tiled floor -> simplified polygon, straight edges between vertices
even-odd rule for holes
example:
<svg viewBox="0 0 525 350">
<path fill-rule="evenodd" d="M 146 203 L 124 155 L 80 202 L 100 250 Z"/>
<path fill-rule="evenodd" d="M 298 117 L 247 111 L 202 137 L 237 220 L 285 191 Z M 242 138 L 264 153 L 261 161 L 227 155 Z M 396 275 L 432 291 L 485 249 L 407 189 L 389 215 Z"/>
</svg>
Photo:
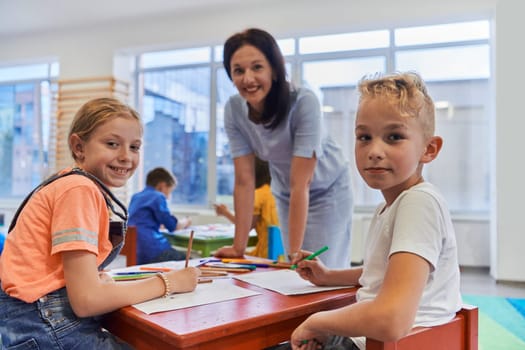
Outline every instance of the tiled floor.
<svg viewBox="0 0 525 350">
<path fill-rule="evenodd" d="M 525 282 L 497 282 L 490 276 L 488 268 L 483 268 L 461 267 L 461 291 L 463 294 L 478 295 L 489 295 L 516 298 L 525 298 Z"/>
</svg>

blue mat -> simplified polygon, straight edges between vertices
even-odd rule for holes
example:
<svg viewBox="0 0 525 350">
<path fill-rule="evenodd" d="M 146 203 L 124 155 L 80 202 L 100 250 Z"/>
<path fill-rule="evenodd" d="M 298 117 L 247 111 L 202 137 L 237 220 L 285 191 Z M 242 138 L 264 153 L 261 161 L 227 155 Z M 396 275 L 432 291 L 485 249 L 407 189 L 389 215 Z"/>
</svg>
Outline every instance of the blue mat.
<svg viewBox="0 0 525 350">
<path fill-rule="evenodd" d="M 463 301 L 467 304 L 476 305 L 479 309 L 479 350 L 525 350 L 525 299 L 520 299 L 499 297 L 487 296 L 463 295 Z"/>
</svg>

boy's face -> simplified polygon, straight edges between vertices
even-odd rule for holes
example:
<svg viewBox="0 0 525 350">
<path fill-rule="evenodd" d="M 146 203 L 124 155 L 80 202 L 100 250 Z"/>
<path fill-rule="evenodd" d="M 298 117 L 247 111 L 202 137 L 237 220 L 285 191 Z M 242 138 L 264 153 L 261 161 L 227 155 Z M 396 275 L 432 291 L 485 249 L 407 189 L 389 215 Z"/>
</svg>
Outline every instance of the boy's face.
<svg viewBox="0 0 525 350">
<path fill-rule="evenodd" d="M 156 188 L 158 191 L 163 193 L 167 199 L 169 199 L 171 195 L 171 194 L 175 188 L 175 185 L 169 185 L 165 182 L 161 182 L 157 184 Z"/>
<path fill-rule="evenodd" d="M 389 205 L 400 193 L 423 180 L 421 175 L 422 163 L 427 162 L 425 155 L 427 151 L 427 145 L 423 137 L 422 127 L 416 118 L 410 117 L 401 117 L 398 111 L 381 98 L 371 98 L 363 100 L 360 104 L 356 119 L 355 135 L 356 139 L 355 151 L 356 163 L 360 174 L 367 184 L 372 188 L 381 190 Z"/>
</svg>

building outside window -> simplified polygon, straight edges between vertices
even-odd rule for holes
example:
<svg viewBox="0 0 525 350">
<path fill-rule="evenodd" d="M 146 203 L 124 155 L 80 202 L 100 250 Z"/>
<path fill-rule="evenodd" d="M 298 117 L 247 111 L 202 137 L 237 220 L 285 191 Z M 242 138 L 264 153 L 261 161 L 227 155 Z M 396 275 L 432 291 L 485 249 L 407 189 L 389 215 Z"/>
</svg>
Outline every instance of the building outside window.
<svg viewBox="0 0 525 350">
<path fill-rule="evenodd" d="M 52 83 L 58 74 L 58 63 L 43 63 L 36 64 L 0 67 L 0 164 L 0 200 L 18 200 L 26 195 L 48 175 L 48 161 L 52 97 Z"/>
<path fill-rule="evenodd" d="M 440 187 L 454 213 L 474 213 L 488 216 L 490 206 L 489 183 L 492 175 L 489 162 L 490 138 L 489 123 L 493 119 L 492 104 L 495 97 L 492 90 L 490 24 L 488 20 L 412 27 L 379 29 L 371 31 L 291 38 L 278 40 L 286 60 L 289 79 L 296 85 L 304 85 L 316 92 L 321 102 L 327 129 L 342 146 L 351 163 L 354 186 L 354 200 L 357 210 L 368 210 L 382 200 L 380 193 L 369 189 L 358 175 L 353 158 L 355 112 L 357 105 L 356 84 L 363 76 L 377 73 L 412 70 L 420 73 L 427 83 L 429 92 L 436 102 L 436 133 L 444 137 L 444 147 L 438 159 L 425 168 L 425 178 Z M 144 151 L 144 173 L 156 166 L 166 166 L 178 176 L 179 184 L 171 200 L 179 206 L 207 207 L 217 201 L 230 203 L 233 189 L 233 167 L 223 123 L 223 109 L 228 97 L 238 92 L 222 69 L 222 47 L 199 48 L 145 53 L 139 57 L 140 67 L 138 75 L 143 90 L 138 93 L 146 132 Z"/>
</svg>

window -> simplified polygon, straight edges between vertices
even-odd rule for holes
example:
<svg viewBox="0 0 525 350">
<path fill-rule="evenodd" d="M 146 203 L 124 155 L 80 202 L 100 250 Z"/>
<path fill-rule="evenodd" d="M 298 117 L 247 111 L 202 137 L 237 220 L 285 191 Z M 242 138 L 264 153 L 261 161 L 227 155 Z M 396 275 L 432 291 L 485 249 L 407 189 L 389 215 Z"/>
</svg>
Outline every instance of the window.
<svg viewBox="0 0 525 350">
<path fill-rule="evenodd" d="M 328 35 L 303 38 L 299 39 L 299 49 L 301 54 L 336 52 L 351 50 L 359 50 L 377 48 L 384 48 L 389 46 L 389 30 L 378 30 L 378 31 L 351 33 Z"/>
<path fill-rule="evenodd" d="M 162 166 L 171 171 L 177 178 L 179 184 L 173 193 L 172 200 L 177 203 L 203 206 L 207 204 L 208 142 L 210 127 L 210 68 L 206 66 L 196 66 L 192 67 L 176 67 L 159 71 L 145 72 L 143 76 L 143 87 L 142 116 L 145 127 L 143 167 L 145 173 L 158 166 Z"/>
<path fill-rule="evenodd" d="M 47 176 L 52 92 L 51 79 L 57 75 L 58 67 L 56 63 L 50 64 L 41 64 L 0 67 L 0 162 L 2 166 L 0 170 L 0 196 L 3 200 L 19 199 L 27 194 Z M 14 81 L 14 77 L 18 78 Z"/>
<path fill-rule="evenodd" d="M 233 162 L 230 155 L 228 141 L 224 125 L 224 107 L 229 97 L 235 94 L 237 91 L 233 84 L 229 79 L 223 67 L 217 70 L 216 117 L 216 146 L 215 150 L 216 156 L 216 165 L 217 169 L 216 174 L 217 198 L 216 201 L 221 203 L 230 202 L 233 191 L 233 185 L 234 175 Z"/>
<path fill-rule="evenodd" d="M 308 86 L 319 96 L 328 130 L 342 146 L 352 165 L 356 209 L 374 207 L 382 198 L 379 192 L 367 188 L 356 171 L 353 159 L 355 110 L 357 106 L 356 84 L 364 75 L 401 70 L 416 70 L 422 75 L 436 104 L 436 132 L 445 138 L 444 147 L 438 159 L 425 169 L 425 178 L 441 187 L 453 212 L 488 213 L 490 206 L 489 185 L 491 174 L 487 157 L 489 144 L 475 141 L 489 138 L 489 121 L 494 117 L 489 107 L 494 98 L 490 88 L 492 76 L 490 69 L 490 22 L 486 20 L 425 26 L 372 30 L 374 31 L 281 39 L 277 41 L 285 56 L 288 75 L 294 84 Z M 179 178 L 179 186 L 172 200 L 178 205 L 206 206 L 216 201 L 229 202 L 233 191 L 233 167 L 223 123 L 224 106 L 229 96 L 238 93 L 222 68 L 222 45 L 206 48 L 186 49 L 167 52 L 145 53 L 139 76 L 144 82 L 143 101 L 146 132 L 144 166 L 148 168 L 160 165 L 168 166 Z"/>
</svg>

